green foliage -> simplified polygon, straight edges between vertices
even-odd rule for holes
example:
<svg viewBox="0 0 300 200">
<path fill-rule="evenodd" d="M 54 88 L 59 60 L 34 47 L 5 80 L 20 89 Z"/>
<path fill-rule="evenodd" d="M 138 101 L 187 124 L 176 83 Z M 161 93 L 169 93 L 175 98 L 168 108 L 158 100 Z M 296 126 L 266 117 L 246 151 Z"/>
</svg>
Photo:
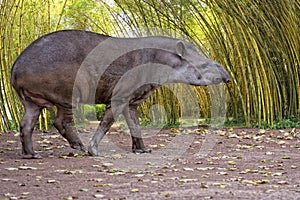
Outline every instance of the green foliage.
<svg viewBox="0 0 300 200">
<path fill-rule="evenodd" d="M 106 108 L 107 107 L 103 104 L 98 104 L 100 105 L 96 105 L 95 108 L 97 120 L 101 121 L 105 112 Z"/>
<path fill-rule="evenodd" d="M 92 121 L 101 121 L 103 117 L 104 113 L 106 109 L 104 104 L 99 104 L 97 105 L 84 105 L 83 108 L 83 117 L 85 120 Z"/>
<path fill-rule="evenodd" d="M 256 122 L 252 122 L 252 127 L 257 128 L 262 128 L 267 129 L 265 128 L 279 129 L 296 128 L 300 128 L 300 118 L 295 116 L 291 116 L 290 118 L 286 119 L 275 119 L 273 125 L 274 126 L 270 126 L 266 121 L 263 121 L 260 125 Z"/>
<path fill-rule="evenodd" d="M 227 120 L 224 124 L 225 127 L 244 127 L 245 125 L 245 119 L 242 117 L 238 117 L 240 118 L 233 118 L 229 120 Z"/>
</svg>

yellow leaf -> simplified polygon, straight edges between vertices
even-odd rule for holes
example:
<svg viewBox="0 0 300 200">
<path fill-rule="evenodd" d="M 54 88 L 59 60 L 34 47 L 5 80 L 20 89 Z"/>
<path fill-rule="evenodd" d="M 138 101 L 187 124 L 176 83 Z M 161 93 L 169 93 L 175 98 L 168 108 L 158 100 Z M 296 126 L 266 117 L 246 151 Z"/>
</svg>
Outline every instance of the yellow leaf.
<svg viewBox="0 0 300 200">
<path fill-rule="evenodd" d="M 276 143 L 280 145 L 285 144 L 285 141 L 280 141 Z"/>
<path fill-rule="evenodd" d="M 264 179 L 262 180 L 257 180 L 256 183 L 258 184 L 262 184 L 269 183 L 269 180 Z"/>
<path fill-rule="evenodd" d="M 171 195 L 172 194 L 169 193 L 165 194 L 165 197 L 171 197 Z"/>
<path fill-rule="evenodd" d="M 206 182 L 201 182 L 200 188 L 208 188 L 208 186 Z"/>
<path fill-rule="evenodd" d="M 281 185 L 285 184 L 289 184 L 288 183 L 287 181 L 278 181 L 280 182 L 276 182 Z"/>
<path fill-rule="evenodd" d="M 131 193 L 135 193 L 139 191 L 139 190 L 135 188 L 130 190 Z"/>
<path fill-rule="evenodd" d="M 228 171 L 233 171 L 237 170 L 237 168 L 233 167 L 227 168 Z"/>
<path fill-rule="evenodd" d="M 228 164 L 232 165 L 236 165 L 236 162 L 234 161 L 228 161 Z"/>
<path fill-rule="evenodd" d="M 291 157 L 289 156 L 283 156 L 282 159 L 291 159 Z"/>
<path fill-rule="evenodd" d="M 179 130 L 175 128 L 171 128 L 170 132 L 171 131 L 173 133 L 179 133 L 180 131 Z"/>
<path fill-rule="evenodd" d="M 90 189 L 87 188 L 80 188 L 80 191 L 86 192 Z"/>
<path fill-rule="evenodd" d="M 257 183 L 256 182 L 251 180 L 245 180 L 247 179 L 243 180 L 242 179 L 242 183 L 244 183 L 253 185 L 257 185 Z"/>
<path fill-rule="evenodd" d="M 228 173 L 226 172 L 217 172 L 217 174 L 224 175 L 228 175 Z"/>
</svg>

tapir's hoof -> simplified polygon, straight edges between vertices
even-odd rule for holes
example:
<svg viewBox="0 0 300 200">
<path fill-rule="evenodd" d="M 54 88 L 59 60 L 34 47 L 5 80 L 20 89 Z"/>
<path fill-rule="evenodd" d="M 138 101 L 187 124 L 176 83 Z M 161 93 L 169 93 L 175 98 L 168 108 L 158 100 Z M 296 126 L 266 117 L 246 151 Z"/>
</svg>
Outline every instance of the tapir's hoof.
<svg viewBox="0 0 300 200">
<path fill-rule="evenodd" d="M 40 154 L 36 153 L 32 154 L 22 154 L 22 158 L 25 159 L 42 159 L 42 156 Z"/>
<path fill-rule="evenodd" d="M 151 153 L 151 149 L 149 148 L 145 148 L 147 147 L 143 148 L 137 149 L 132 149 L 133 153 Z"/>
<path fill-rule="evenodd" d="M 99 156 L 99 153 L 97 148 L 93 146 L 89 145 L 88 146 L 88 154 L 91 156 Z"/>
<path fill-rule="evenodd" d="M 70 144 L 71 148 L 80 150 L 81 151 L 86 152 L 86 148 L 84 146 L 81 142 L 77 142 L 79 143 Z"/>
</svg>

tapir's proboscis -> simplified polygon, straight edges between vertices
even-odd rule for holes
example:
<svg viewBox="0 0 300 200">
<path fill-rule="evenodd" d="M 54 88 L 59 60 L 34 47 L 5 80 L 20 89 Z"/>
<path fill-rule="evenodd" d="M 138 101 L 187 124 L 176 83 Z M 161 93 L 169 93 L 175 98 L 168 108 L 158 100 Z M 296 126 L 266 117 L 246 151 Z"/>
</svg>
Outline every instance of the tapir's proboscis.
<svg viewBox="0 0 300 200">
<path fill-rule="evenodd" d="M 191 43 L 178 39 L 167 37 L 158 36 L 135 38 L 124 38 L 112 37 L 92 32 L 76 30 L 66 30 L 48 34 L 37 39 L 24 50 L 14 63 L 11 73 L 11 82 L 19 97 L 24 107 L 25 112 L 20 124 L 20 137 L 22 145 L 22 154 L 24 158 L 41 158 L 41 156 L 33 150 L 32 139 L 32 133 L 38 118 L 43 108 L 51 109 L 54 105 L 57 109 L 57 114 L 54 125 L 62 136 L 69 142 L 71 147 L 79 150 L 86 151 L 93 156 L 99 156 L 98 145 L 119 114 L 123 114 L 130 130 L 132 141 L 132 151 L 136 153 L 148 153 L 152 151 L 144 145 L 141 135 L 137 108 L 156 88 L 169 83 L 183 83 L 196 86 L 203 86 L 231 81 L 228 72 L 218 63 L 200 55 Z M 94 135 L 85 148 L 79 137 L 72 127 L 73 110 L 79 104 L 106 104 L 106 111 Z"/>
</svg>

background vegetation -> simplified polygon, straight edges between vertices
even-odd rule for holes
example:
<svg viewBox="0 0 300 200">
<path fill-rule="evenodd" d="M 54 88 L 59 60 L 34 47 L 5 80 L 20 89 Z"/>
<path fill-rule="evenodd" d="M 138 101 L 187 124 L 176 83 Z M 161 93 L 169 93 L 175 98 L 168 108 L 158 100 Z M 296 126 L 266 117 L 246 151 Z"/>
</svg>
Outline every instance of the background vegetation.
<svg viewBox="0 0 300 200">
<path fill-rule="evenodd" d="M 241 123 L 247 126 L 260 126 L 275 127 L 280 124 L 299 125 L 300 99 L 299 42 L 300 4 L 297 0 L 191 0 L 96 0 L 0 0 L 0 49 L 1 75 L 0 110 L 0 131 L 17 128 L 23 112 L 23 108 L 11 87 L 9 79 L 11 67 L 14 61 L 24 48 L 41 35 L 54 31 L 64 29 L 83 29 L 111 35 L 169 35 L 190 40 L 199 46 L 199 51 L 222 64 L 230 73 L 232 82 L 226 86 L 227 96 L 227 124 Z M 146 121 L 156 117 L 148 111 L 152 104 L 158 104 L 160 109 L 167 112 L 165 123 L 177 124 L 182 113 L 180 105 L 168 87 L 163 87 L 155 92 L 140 108 L 140 116 Z M 207 87 L 198 87 L 193 89 L 197 97 L 200 107 L 199 117 L 209 118 L 211 101 Z M 53 118 L 55 110 L 42 112 L 39 122 L 39 129 L 47 128 Z"/>
</svg>

